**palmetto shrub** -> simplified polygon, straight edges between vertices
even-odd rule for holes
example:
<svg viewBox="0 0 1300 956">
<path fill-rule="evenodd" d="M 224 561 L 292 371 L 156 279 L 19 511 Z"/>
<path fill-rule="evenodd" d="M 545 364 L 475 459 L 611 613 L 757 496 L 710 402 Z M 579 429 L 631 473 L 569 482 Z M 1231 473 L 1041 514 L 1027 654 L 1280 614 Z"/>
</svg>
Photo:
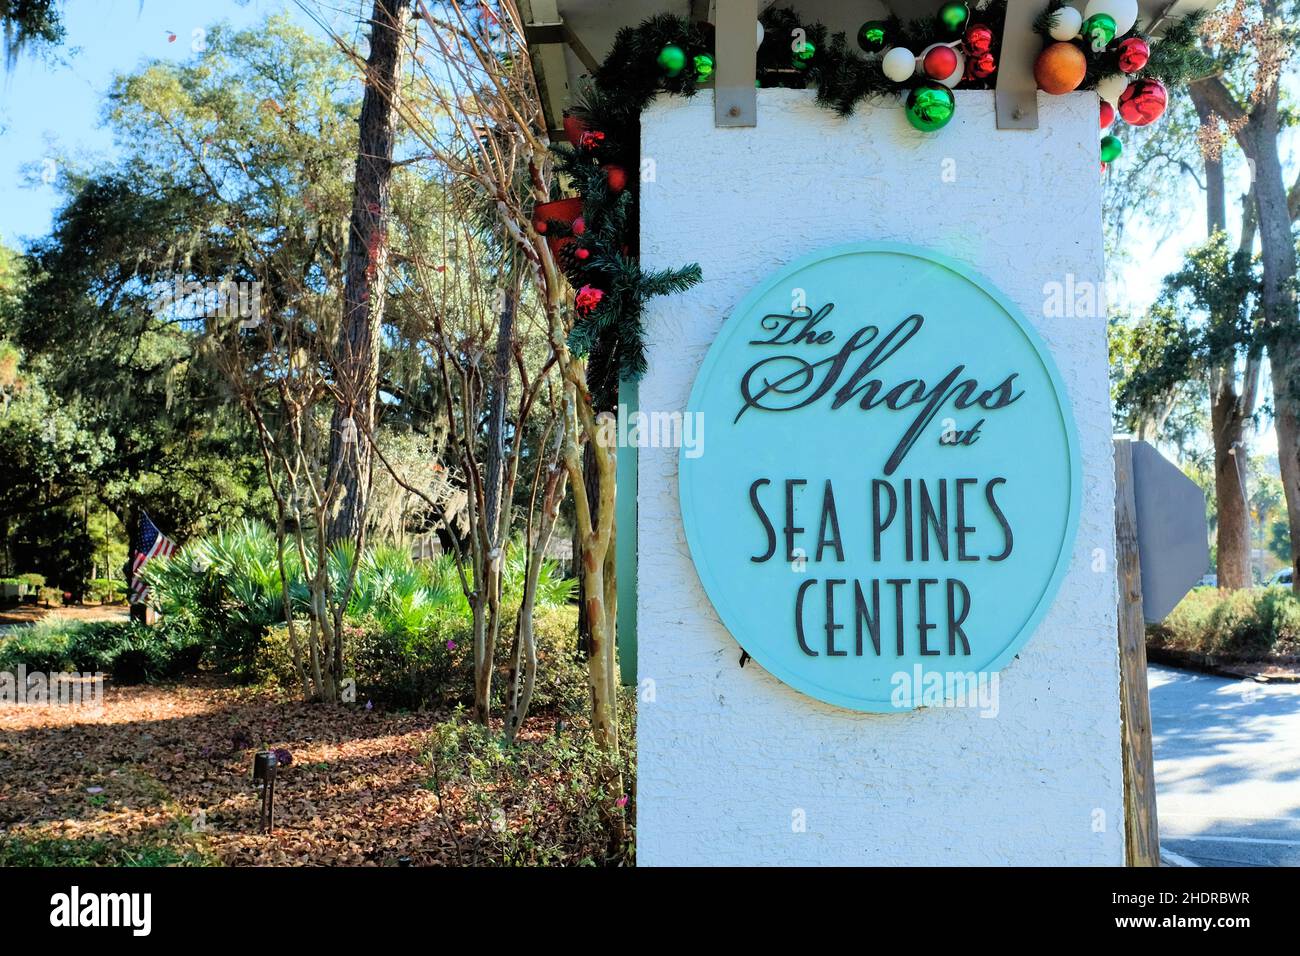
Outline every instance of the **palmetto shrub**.
<svg viewBox="0 0 1300 956">
<path fill-rule="evenodd" d="M 145 565 L 144 576 L 151 590 L 151 600 L 172 627 L 191 632 L 206 645 L 208 662 L 222 672 L 244 679 L 251 678 L 258 646 L 268 627 L 285 619 L 284 600 L 276 537 L 271 530 L 259 522 L 246 521 L 186 544 L 169 559 L 156 559 Z M 296 552 L 286 547 L 283 555 L 291 603 L 305 609 L 308 596 Z"/>
<path fill-rule="evenodd" d="M 471 684 L 470 612 L 453 555 L 417 562 L 402 548 L 380 545 L 366 549 L 352 576 L 354 545 L 343 541 L 330 552 L 328 572 L 333 595 L 348 595 L 344 639 L 347 672 L 356 678 L 359 692 L 410 706 L 450 694 L 454 697 Z M 144 569 L 154 602 L 170 626 L 195 634 L 207 647 L 205 661 L 218 670 L 248 680 L 270 678 L 292 687 L 296 682 L 288 638 L 275 532 L 263 524 L 247 521 L 187 544 L 170 559 L 151 561 Z M 560 646 L 575 646 L 576 611 L 569 606 L 576 586 L 549 560 L 539 570 L 537 594 L 539 657 L 561 658 Z M 527 555 L 521 546 L 508 549 L 503 572 L 503 631 L 497 661 L 506 664 L 515 613 L 522 596 Z M 308 590 L 297 553 L 290 545 L 283 555 L 293 618 L 306 622 L 311 614 Z M 537 693 L 548 699 L 570 694 L 573 682 L 541 674 Z"/>
</svg>

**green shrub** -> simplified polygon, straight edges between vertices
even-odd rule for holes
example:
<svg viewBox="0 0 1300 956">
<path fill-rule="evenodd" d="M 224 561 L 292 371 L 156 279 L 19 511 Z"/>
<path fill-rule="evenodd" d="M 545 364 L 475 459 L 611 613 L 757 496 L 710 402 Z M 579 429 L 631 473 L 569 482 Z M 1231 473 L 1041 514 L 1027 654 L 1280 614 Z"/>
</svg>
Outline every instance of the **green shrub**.
<svg viewBox="0 0 1300 956">
<path fill-rule="evenodd" d="M 348 622 L 344 627 L 345 673 L 357 681 L 358 700 L 371 699 L 392 705 L 411 707 L 443 703 L 468 703 L 473 697 L 472 625 L 468 615 L 453 607 L 444 607 L 423 621 L 423 629 L 411 634 L 374 618 Z M 538 658 L 538 671 L 532 706 L 532 712 L 583 713 L 587 705 L 586 665 L 576 658 L 577 608 L 567 606 L 536 608 L 534 627 Z M 254 669 L 259 679 L 293 689 L 299 686 L 286 624 L 270 628 L 260 647 Z M 494 706 L 501 706 L 505 699 L 514 621 L 513 611 L 505 617 L 496 655 L 497 672 L 494 681 Z M 299 641 L 304 641 L 308 621 L 298 621 Z"/>
<path fill-rule="evenodd" d="M 151 589 L 152 599 L 169 624 L 205 642 L 209 662 L 220 672 L 248 680 L 255 675 L 255 658 L 266 628 L 284 619 L 284 606 L 275 535 L 264 525 L 249 521 L 189 543 L 169 560 L 157 559 L 146 564 L 144 576 Z M 286 549 L 285 562 L 291 581 L 291 599 L 306 600 L 305 586 L 298 595 L 296 555 Z"/>
<path fill-rule="evenodd" d="M 72 632 L 69 644 L 69 654 L 76 670 L 86 672 L 103 671 L 111 674 L 117 683 L 131 683 L 172 678 L 197 671 L 203 649 L 202 642 L 189 632 L 165 622 L 151 627 L 135 622 L 94 622 L 80 625 Z"/>
<path fill-rule="evenodd" d="M 37 573 L 26 573 L 18 576 L 17 580 L 33 588 L 39 589 L 45 587 L 47 582 L 45 576 Z"/>
<path fill-rule="evenodd" d="M 353 569 L 355 550 L 345 541 L 331 551 L 327 575 L 334 593 L 341 596 L 350 583 L 344 638 L 346 672 L 357 680 L 358 693 L 405 706 L 465 697 L 472 687 L 471 616 L 453 556 L 416 563 L 405 549 L 387 546 L 369 547 Z M 167 624 L 193 634 L 206 645 L 205 661 L 219 671 L 241 678 L 271 680 L 286 686 L 298 685 L 285 619 L 285 605 L 275 533 L 263 524 L 247 522 L 189 543 L 169 560 L 150 561 L 144 573 Z M 554 561 L 540 567 L 537 592 L 539 657 L 558 665 L 564 658 L 547 644 L 574 646 L 571 601 L 576 582 L 563 577 Z M 296 551 L 287 548 L 283 560 L 292 614 L 305 622 L 311 610 L 309 592 Z M 517 607 L 522 592 L 527 554 L 515 546 L 508 551 L 503 569 L 502 594 L 506 608 Z M 542 669 L 535 699 L 545 705 L 575 693 L 573 679 Z M 514 611 L 506 610 L 497 662 L 508 667 Z"/>
<path fill-rule="evenodd" d="M 101 603 L 119 603 L 125 600 L 127 592 L 126 583 L 120 578 L 97 578 L 91 580 L 88 593 L 91 600 Z"/>
<path fill-rule="evenodd" d="M 69 622 L 55 615 L 37 623 L 17 628 L 6 638 L 0 638 L 0 670 L 14 672 L 20 664 L 32 671 L 54 672 L 67 671 L 108 673 L 119 683 L 126 684 L 175 677 L 196 670 L 203 649 L 201 643 L 182 630 L 162 625 L 151 627 L 135 622 Z"/>
<path fill-rule="evenodd" d="M 462 710 L 434 728 L 423 756 L 430 765 L 430 787 L 444 800 L 453 786 L 473 802 L 465 819 L 470 829 L 460 841 L 465 864 L 542 866 L 555 865 L 621 865 L 635 862 L 635 751 L 633 695 L 624 693 L 620 702 L 621 724 L 628 729 L 621 742 L 621 752 L 616 762 L 594 744 L 586 728 L 578 724 L 515 747 L 508 746 L 497 732 L 465 720 Z M 621 776 L 621 792 L 612 792 L 608 782 Z"/>
<path fill-rule="evenodd" d="M 1186 597 L 1163 622 L 1147 627 L 1148 642 L 1151 646 L 1206 654 L 1225 660 L 1256 660 L 1274 656 L 1291 656 L 1300 654 L 1300 603 L 1288 588 L 1270 588 L 1223 591 L 1212 588 L 1197 588 Z"/>
<path fill-rule="evenodd" d="M 6 635 L 0 636 L 0 671 L 15 673 L 20 665 L 24 666 L 30 671 L 55 672 L 73 670 L 69 650 L 70 631 L 77 626 L 52 616 L 35 623 L 12 628 Z"/>
<path fill-rule="evenodd" d="M 577 655 L 577 626 L 578 612 L 576 606 L 566 605 L 536 608 L 534 620 L 534 630 L 538 661 L 537 676 L 531 708 L 532 713 L 554 712 L 567 715 L 587 713 L 589 706 L 587 664 Z M 512 631 L 501 644 L 503 673 L 508 673 Z M 498 685 L 503 694 L 507 688 L 504 678 Z"/>
</svg>

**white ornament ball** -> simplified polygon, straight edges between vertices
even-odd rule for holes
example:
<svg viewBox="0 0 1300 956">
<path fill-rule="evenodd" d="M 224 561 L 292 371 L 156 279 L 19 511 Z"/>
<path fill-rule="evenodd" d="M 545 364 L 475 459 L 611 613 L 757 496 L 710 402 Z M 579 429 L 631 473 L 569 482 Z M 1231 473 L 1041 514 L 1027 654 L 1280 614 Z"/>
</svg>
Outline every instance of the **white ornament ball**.
<svg viewBox="0 0 1300 956">
<path fill-rule="evenodd" d="M 1113 105 L 1117 105 L 1120 97 L 1129 84 L 1129 78 L 1121 73 L 1115 73 L 1102 78 L 1097 84 L 1097 91 L 1102 98 Z"/>
<path fill-rule="evenodd" d="M 756 49 L 762 44 L 764 37 L 764 28 L 761 22 L 756 22 L 757 30 Z"/>
<path fill-rule="evenodd" d="M 892 81 L 901 83 L 911 79 L 915 72 L 917 63 L 915 54 L 907 48 L 901 47 L 894 47 L 887 51 L 881 61 L 881 69 L 885 76 Z"/>
<path fill-rule="evenodd" d="M 1065 42 L 1073 39 L 1079 35 L 1083 21 L 1083 16 L 1075 7 L 1066 6 L 1056 11 L 1054 23 L 1048 32 L 1054 40 Z"/>
<path fill-rule="evenodd" d="M 1116 38 L 1122 37 L 1134 27 L 1139 11 L 1138 0 L 1088 0 L 1084 14 L 1085 19 L 1098 14 L 1107 14 L 1115 20 L 1116 26 Z"/>
</svg>

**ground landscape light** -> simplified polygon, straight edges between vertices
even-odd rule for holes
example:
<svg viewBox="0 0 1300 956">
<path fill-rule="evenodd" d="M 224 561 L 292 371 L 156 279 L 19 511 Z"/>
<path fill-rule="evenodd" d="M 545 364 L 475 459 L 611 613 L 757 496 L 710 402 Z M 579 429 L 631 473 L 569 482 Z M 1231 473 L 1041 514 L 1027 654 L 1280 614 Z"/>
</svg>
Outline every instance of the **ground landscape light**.
<svg viewBox="0 0 1300 956">
<path fill-rule="evenodd" d="M 261 830 L 265 833 L 270 833 L 273 827 L 274 795 L 277 770 L 279 761 L 274 751 L 259 751 L 254 756 L 253 775 L 254 785 L 260 789 L 262 798 L 260 820 Z"/>
</svg>

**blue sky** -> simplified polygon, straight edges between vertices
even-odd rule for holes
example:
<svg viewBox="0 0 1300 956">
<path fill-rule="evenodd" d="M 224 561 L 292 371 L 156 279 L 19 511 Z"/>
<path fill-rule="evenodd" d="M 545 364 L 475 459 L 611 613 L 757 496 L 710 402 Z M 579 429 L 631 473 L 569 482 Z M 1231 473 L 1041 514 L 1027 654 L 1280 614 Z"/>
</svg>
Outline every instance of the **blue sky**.
<svg viewBox="0 0 1300 956">
<path fill-rule="evenodd" d="M 115 73 L 129 72 L 149 60 L 182 60 L 193 56 L 206 28 L 221 20 L 240 28 L 256 25 L 271 13 L 287 12 L 305 25 L 319 30 L 292 0 L 67 0 L 63 7 L 67 41 L 50 59 L 24 54 L 0 82 L 0 241 L 12 247 L 47 232 L 58 196 L 50 185 L 28 183 L 31 169 L 39 175 L 54 145 L 72 155 L 111 154 L 111 137 L 99 124 L 104 95 Z M 360 0 L 329 0 L 319 5 L 340 32 L 352 33 Z"/>
</svg>

